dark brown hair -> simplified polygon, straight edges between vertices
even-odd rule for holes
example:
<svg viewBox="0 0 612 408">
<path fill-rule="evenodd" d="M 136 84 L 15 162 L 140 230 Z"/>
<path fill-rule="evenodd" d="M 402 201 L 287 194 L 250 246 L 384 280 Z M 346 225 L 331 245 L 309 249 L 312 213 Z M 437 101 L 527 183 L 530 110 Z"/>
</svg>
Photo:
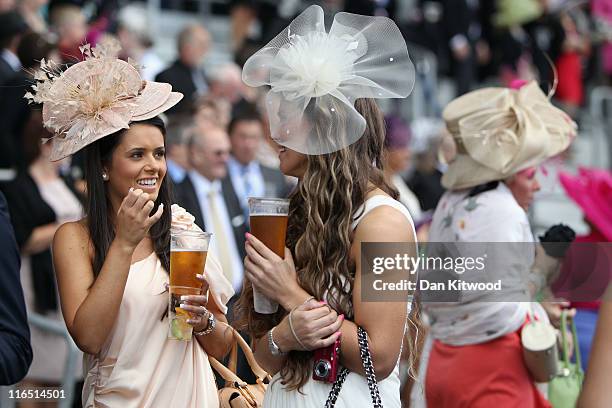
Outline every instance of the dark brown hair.
<svg viewBox="0 0 612 408">
<path fill-rule="evenodd" d="M 326 298 L 330 306 L 339 313 L 344 313 L 349 319 L 353 318 L 352 294 L 355 275 L 355 264 L 349 263 L 353 234 L 352 221 L 358 214 L 360 206 L 365 202 L 366 194 L 378 187 L 397 200 L 398 192 L 384 180 L 383 163 L 385 126 L 382 114 L 373 99 L 358 99 L 355 103 L 355 108 L 366 120 L 367 126 L 364 134 L 358 141 L 343 149 L 329 154 L 308 156 L 306 172 L 291 196 L 286 244 L 293 254 L 300 286 L 318 299 Z M 236 310 L 239 317 L 236 324 L 240 329 L 245 329 L 256 339 L 280 322 L 287 312 L 281 309 L 275 315 L 263 315 L 254 312 L 252 286 L 246 281 Z M 280 372 L 284 383 L 291 389 L 300 389 L 309 378 L 311 352 L 291 351 Z M 330 124 L 322 119 L 313 124 L 319 133 L 325 138 Z"/>
<path fill-rule="evenodd" d="M 91 144 L 85 148 L 85 178 L 87 185 L 87 198 L 85 207 L 89 237 L 94 247 L 93 269 L 95 278 L 99 274 L 111 244 L 115 236 L 115 231 L 112 222 L 112 209 L 106 185 L 101 177 L 105 165 L 108 165 L 111 161 L 113 153 L 127 130 L 122 130 L 105 137 Z M 156 253 L 166 271 L 170 268 L 170 258 L 171 194 L 171 181 L 169 177 L 164 177 L 154 207 L 153 212 L 157 210 L 158 206 L 163 203 L 164 209 L 161 219 L 152 226 L 149 232 Z M 134 123 L 151 125 L 158 128 L 164 136 L 164 145 L 166 132 L 164 123 L 158 116 L 151 119 Z"/>
</svg>

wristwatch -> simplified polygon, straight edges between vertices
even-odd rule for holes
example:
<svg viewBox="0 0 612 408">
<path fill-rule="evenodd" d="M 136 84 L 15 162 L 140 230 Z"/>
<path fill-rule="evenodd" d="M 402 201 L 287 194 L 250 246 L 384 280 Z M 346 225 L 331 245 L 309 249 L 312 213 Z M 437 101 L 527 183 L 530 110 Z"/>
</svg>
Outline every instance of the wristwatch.
<svg viewBox="0 0 612 408">
<path fill-rule="evenodd" d="M 268 342 L 270 353 L 274 356 L 286 355 L 286 352 L 281 351 L 277 344 L 274 341 L 273 336 L 273 332 L 274 328 L 272 328 L 268 333 Z"/>
<path fill-rule="evenodd" d="M 197 336 L 204 336 L 210 334 L 214 329 L 216 325 L 216 321 L 213 313 L 209 312 L 208 320 L 208 324 L 203 330 L 199 331 L 194 331 L 193 334 Z"/>
</svg>

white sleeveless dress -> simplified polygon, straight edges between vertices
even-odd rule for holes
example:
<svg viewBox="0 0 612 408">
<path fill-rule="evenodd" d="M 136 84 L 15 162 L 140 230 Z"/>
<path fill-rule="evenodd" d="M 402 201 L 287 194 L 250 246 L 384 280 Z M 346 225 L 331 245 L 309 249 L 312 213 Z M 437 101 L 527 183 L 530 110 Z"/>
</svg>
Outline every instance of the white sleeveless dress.
<svg viewBox="0 0 612 408">
<path fill-rule="evenodd" d="M 331 384 L 309 379 L 302 388 L 300 392 L 287 390 L 281 383 L 281 376 L 277 373 L 273 378 L 267 390 L 263 404 L 264 408 L 319 408 L 324 406 L 331 389 Z M 372 402 L 366 378 L 354 372 L 349 372 L 341 389 L 335 407 L 340 408 L 372 408 Z M 385 408 L 401 408 L 400 391 L 399 359 L 391 375 L 378 383 L 382 403 Z M 366 200 L 363 205 L 364 209 L 363 213 L 358 209 L 359 217 L 354 220 L 352 226 L 354 230 L 359 223 L 370 211 L 380 206 L 390 206 L 404 214 L 411 224 L 412 232 L 416 236 L 412 219 L 405 206 L 390 197 L 381 195 L 375 195 Z"/>
</svg>

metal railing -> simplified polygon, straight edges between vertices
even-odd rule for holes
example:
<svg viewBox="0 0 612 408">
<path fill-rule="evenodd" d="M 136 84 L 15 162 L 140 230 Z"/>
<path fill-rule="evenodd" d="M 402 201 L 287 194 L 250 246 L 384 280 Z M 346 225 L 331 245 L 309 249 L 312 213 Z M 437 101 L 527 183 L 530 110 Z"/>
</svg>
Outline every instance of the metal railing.
<svg viewBox="0 0 612 408">
<path fill-rule="evenodd" d="M 75 385 L 77 381 L 75 373 L 80 353 L 80 351 L 74 342 L 63 322 L 48 318 L 39 314 L 29 312 L 28 317 L 30 325 L 48 333 L 64 338 L 68 350 L 66 359 L 64 365 L 63 375 L 60 385 L 60 389 L 64 391 L 65 398 L 58 400 L 58 408 L 68 408 L 72 407 L 75 395 Z M 15 385 L 8 387 L 2 387 L 0 394 L 0 407 L 5 408 L 12 408 L 16 407 L 16 399 L 8 399 L 9 391 L 18 389 Z"/>
<path fill-rule="evenodd" d="M 592 89 L 589 100 L 589 114 L 592 121 L 592 134 L 593 140 L 591 144 L 591 153 L 593 165 L 605 166 L 607 161 L 607 167 L 612 170 L 612 87 L 604 86 L 599 86 Z"/>
</svg>

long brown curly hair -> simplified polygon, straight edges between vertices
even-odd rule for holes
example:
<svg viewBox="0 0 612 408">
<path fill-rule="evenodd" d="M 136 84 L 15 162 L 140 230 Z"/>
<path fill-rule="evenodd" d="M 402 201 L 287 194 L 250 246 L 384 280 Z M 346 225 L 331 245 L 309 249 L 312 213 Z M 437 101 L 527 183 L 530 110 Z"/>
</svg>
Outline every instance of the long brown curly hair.
<svg viewBox="0 0 612 408">
<path fill-rule="evenodd" d="M 397 200 L 398 193 L 384 178 L 383 163 L 385 128 L 382 113 L 373 99 L 357 99 L 354 107 L 366 119 L 366 131 L 358 141 L 343 149 L 329 154 L 307 156 L 307 170 L 290 197 L 290 205 L 286 244 L 293 256 L 300 286 L 318 299 L 326 298 L 327 302 L 338 314 L 342 313 L 349 318 L 353 318 L 352 296 L 356 265 L 350 259 L 353 232 L 352 223 L 370 191 L 379 188 Z M 259 338 L 283 319 L 288 312 L 281 309 L 274 315 L 257 314 L 253 309 L 253 298 L 252 285 L 245 279 L 241 296 L 237 304 L 235 325 L 240 329 L 245 330 L 254 338 Z M 280 373 L 284 384 L 291 390 L 299 390 L 308 380 L 311 365 L 312 351 L 291 351 Z M 329 123 L 319 119 L 314 125 L 320 138 L 329 137 Z"/>
</svg>

